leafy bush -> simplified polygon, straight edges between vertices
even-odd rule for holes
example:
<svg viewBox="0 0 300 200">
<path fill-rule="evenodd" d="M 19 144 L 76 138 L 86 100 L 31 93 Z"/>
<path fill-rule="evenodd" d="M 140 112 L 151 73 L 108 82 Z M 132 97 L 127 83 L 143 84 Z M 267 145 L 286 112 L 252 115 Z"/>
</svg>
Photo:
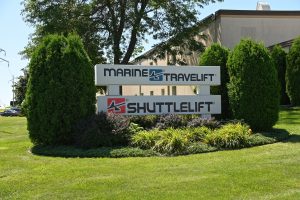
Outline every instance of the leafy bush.
<svg viewBox="0 0 300 200">
<path fill-rule="evenodd" d="M 148 131 L 143 131 L 136 134 L 132 137 L 132 143 L 133 145 L 143 149 L 152 149 L 160 153 L 165 154 L 179 154 L 185 151 L 189 143 L 189 142 L 188 138 L 187 138 L 184 130 L 180 129 L 179 129 L 167 128 L 169 129 L 161 130 L 155 129 Z"/>
<path fill-rule="evenodd" d="M 100 114 L 89 117 L 78 122 L 73 128 L 74 132 L 73 136 L 74 140 L 74 144 L 78 147 L 85 148 L 93 148 L 105 146 L 105 147 L 127 145 L 130 140 L 133 133 L 130 129 L 130 124 L 128 118 L 123 116 L 110 113 L 108 115 L 105 113 L 100 113 Z"/>
<path fill-rule="evenodd" d="M 197 118 L 192 119 L 187 123 L 187 127 L 200 127 L 204 126 L 209 128 L 211 129 L 215 129 L 220 127 L 220 122 L 214 119 L 215 118 L 209 118 L 211 119 L 197 117 Z"/>
<path fill-rule="evenodd" d="M 252 134 L 252 131 L 247 124 L 243 124 L 238 122 L 223 125 L 222 127 L 214 130 L 204 127 L 177 129 L 170 128 L 162 130 L 155 129 L 148 131 L 142 131 L 132 136 L 132 145 L 142 149 L 146 149 L 153 150 L 161 154 L 168 155 L 179 155 L 215 151 L 219 149 L 226 149 L 224 148 L 233 149 L 254 146 L 272 143 L 287 138 L 288 134 L 286 131 L 280 130 L 279 131 L 273 130 L 269 135 L 269 132 Z"/>
<path fill-rule="evenodd" d="M 205 140 L 203 139 L 205 139 L 207 135 L 212 133 L 212 130 L 206 127 L 198 127 L 196 128 L 192 128 L 182 129 L 187 132 L 185 133 L 187 138 L 190 142 L 201 142 Z"/>
<path fill-rule="evenodd" d="M 158 129 L 154 129 L 150 131 L 143 131 L 139 132 L 136 134 L 132 136 L 132 145 L 137 146 L 143 149 L 152 149 L 150 148 L 154 147 L 155 143 L 160 137 L 160 133 Z"/>
<path fill-rule="evenodd" d="M 268 51 L 262 44 L 258 44 L 248 39 L 241 41 L 234 49 L 234 50 L 229 56 L 228 63 L 227 63 L 230 79 L 228 86 L 229 99 L 233 114 L 233 117 L 237 119 L 244 119 L 246 123 L 250 125 L 255 130 L 264 130 L 271 129 L 278 119 L 279 107 L 279 93 L 278 89 L 279 87 L 276 70 L 274 64 Z"/>
<path fill-rule="evenodd" d="M 154 127 L 155 127 L 156 123 L 157 123 L 158 117 L 157 115 L 146 115 L 142 116 L 132 116 L 130 119 L 130 121 L 136 124 L 137 124 L 145 129 L 150 129 Z"/>
<path fill-rule="evenodd" d="M 286 83 L 285 79 L 286 73 L 286 53 L 282 48 L 281 46 L 277 45 L 272 49 L 271 55 L 274 61 L 276 69 L 277 69 L 278 78 L 280 85 L 280 104 L 282 105 L 286 105 L 290 103 L 289 98 L 286 92 Z"/>
<path fill-rule="evenodd" d="M 112 127 L 112 128 L 111 132 L 113 137 L 111 138 L 113 147 L 114 146 L 119 145 L 127 145 L 129 142 L 131 138 L 131 134 L 133 134 L 133 132 L 131 132 L 133 127 L 132 126 L 130 130 L 130 122 L 129 118 L 125 116 L 112 113 L 109 113 L 105 115 L 107 115 L 107 119 L 109 126 L 107 127 Z M 106 125 L 105 121 L 104 124 L 102 125 L 101 123 L 103 123 L 102 121 L 99 125 L 101 126 Z"/>
<path fill-rule="evenodd" d="M 159 117 L 158 122 L 156 125 L 156 128 L 161 129 L 159 130 L 170 128 L 179 128 L 185 126 L 186 126 L 187 122 L 181 115 L 171 114 L 166 114 L 168 115 L 163 115 Z"/>
<path fill-rule="evenodd" d="M 133 135 L 144 130 L 145 129 L 137 124 L 131 122 L 129 125 L 128 130 L 128 132 L 131 134 L 129 135 Z"/>
<path fill-rule="evenodd" d="M 291 102 L 291 104 L 295 106 L 299 106 L 300 104 L 300 37 L 296 39 L 295 39 L 289 52 L 287 56 L 287 62 L 286 81 L 287 92 Z"/>
<path fill-rule="evenodd" d="M 132 143 L 133 145 L 143 149 L 152 149 L 160 153 L 165 154 L 171 155 L 178 154 L 186 154 L 190 145 L 190 144 L 198 142 L 203 141 L 206 136 L 211 133 L 210 129 L 206 127 L 200 127 L 196 128 L 177 129 L 169 128 L 164 130 L 154 129 L 149 131 L 145 131 L 139 132 L 132 137 Z"/>
<path fill-rule="evenodd" d="M 229 124 L 225 125 L 219 129 L 215 130 L 213 133 L 207 135 L 206 140 L 207 143 L 213 146 L 215 146 L 219 148 L 228 148 L 232 149 L 246 147 L 248 143 L 249 135 L 253 132 L 249 128 L 249 126 L 238 123 L 239 124 Z"/>
<path fill-rule="evenodd" d="M 229 81 L 229 77 L 228 72 L 226 65 L 227 60 L 229 52 L 229 50 L 221 46 L 220 44 L 215 43 L 208 47 L 205 51 L 205 52 L 201 55 L 199 65 L 210 66 L 220 66 L 221 76 L 221 85 L 219 86 L 212 86 L 211 89 L 211 94 L 220 95 L 222 96 L 221 109 L 222 109 L 220 118 L 221 117 L 222 119 L 226 119 L 230 117 L 229 101 L 228 96 L 227 85 Z"/>
<path fill-rule="evenodd" d="M 99 123 L 107 122 L 106 118 L 107 117 L 102 115 L 98 116 L 97 115 L 93 115 L 91 116 L 81 120 L 74 125 L 73 130 L 73 138 L 74 144 L 76 147 L 85 148 L 93 148 L 105 145 L 105 144 L 110 143 L 109 135 L 106 129 L 110 126 L 109 125 L 108 123 L 102 127 L 102 130 L 99 130 Z"/>
<path fill-rule="evenodd" d="M 31 141 L 35 144 L 53 145 L 64 144 L 68 144 L 72 143 L 72 125 L 81 119 L 92 115 L 95 111 L 95 95 L 96 91 L 94 81 L 94 71 L 90 60 L 83 47 L 83 44 L 78 36 L 70 35 L 67 37 L 56 35 L 50 35 L 44 39 L 41 43 L 35 50 L 30 60 L 29 69 L 29 79 L 24 108 L 26 109 L 28 130 Z"/>
<path fill-rule="evenodd" d="M 254 134 L 249 137 L 247 142 L 248 146 L 257 146 L 266 144 L 270 144 L 275 142 L 277 141 L 276 139 L 271 137 L 267 137 L 261 134 Z"/>
<path fill-rule="evenodd" d="M 156 141 L 154 146 L 153 149 L 154 150 L 161 153 L 166 154 L 180 154 L 186 150 L 188 146 L 189 142 L 187 138 L 183 133 L 182 130 L 178 129 L 169 128 L 160 132 L 160 136 L 159 140 Z"/>
</svg>

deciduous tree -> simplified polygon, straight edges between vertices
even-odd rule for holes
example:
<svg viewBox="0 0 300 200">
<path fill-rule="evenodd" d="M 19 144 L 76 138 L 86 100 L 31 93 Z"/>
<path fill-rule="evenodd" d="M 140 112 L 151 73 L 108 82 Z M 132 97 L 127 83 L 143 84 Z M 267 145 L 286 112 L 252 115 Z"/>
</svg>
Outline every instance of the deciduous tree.
<svg viewBox="0 0 300 200">
<path fill-rule="evenodd" d="M 49 33 L 62 33 L 75 31 L 82 37 L 86 48 L 92 60 L 97 54 L 93 51 L 100 52 L 103 50 L 107 58 L 116 64 L 120 63 L 127 64 L 135 53 L 140 52 L 147 37 L 151 37 L 155 40 L 164 42 L 168 40 L 168 47 L 180 44 L 184 41 L 190 48 L 196 48 L 199 44 L 187 41 L 182 38 L 191 38 L 196 32 L 192 27 L 198 22 L 200 13 L 200 8 L 208 4 L 223 0 L 93 0 L 89 1 L 85 0 L 23 0 L 24 7 L 23 12 L 25 20 L 36 28 L 34 35 L 35 38 L 39 38 Z M 162 51 L 170 49 L 163 45 Z"/>
</svg>

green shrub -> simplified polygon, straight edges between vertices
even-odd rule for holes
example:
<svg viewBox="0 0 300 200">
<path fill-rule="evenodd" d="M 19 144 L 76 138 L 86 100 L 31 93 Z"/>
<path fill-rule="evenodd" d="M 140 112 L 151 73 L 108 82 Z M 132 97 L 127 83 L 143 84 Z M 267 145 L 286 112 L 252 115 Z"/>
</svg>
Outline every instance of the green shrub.
<svg viewBox="0 0 300 200">
<path fill-rule="evenodd" d="M 248 146 L 257 146 L 266 144 L 270 144 L 276 142 L 276 139 L 275 138 L 267 137 L 261 134 L 254 134 L 249 137 L 247 142 Z"/>
<path fill-rule="evenodd" d="M 154 146 L 153 149 L 158 152 L 165 154 L 182 154 L 187 149 L 189 142 L 187 138 L 181 129 L 177 129 L 169 128 L 160 132 L 160 136 L 159 140 L 156 141 Z"/>
<path fill-rule="evenodd" d="M 145 129 L 137 124 L 131 122 L 129 125 L 128 130 L 128 132 L 131 134 L 129 135 L 133 135 L 144 130 Z"/>
<path fill-rule="evenodd" d="M 111 113 L 107 114 L 102 112 L 97 115 L 93 115 L 85 119 L 80 120 L 73 128 L 74 132 L 73 134 L 74 142 L 75 146 L 82 148 L 91 148 L 104 147 L 119 146 L 128 145 L 132 135 L 137 128 L 138 127 L 132 127 L 135 125 L 130 125 L 129 118 L 124 116 Z"/>
<path fill-rule="evenodd" d="M 276 69 L 277 69 L 278 78 L 280 85 L 280 104 L 282 105 L 286 105 L 290 103 L 289 98 L 286 92 L 286 83 L 285 79 L 286 73 L 286 53 L 282 48 L 281 46 L 277 45 L 272 49 L 271 55 L 274 61 Z"/>
<path fill-rule="evenodd" d="M 292 105 L 296 106 L 300 106 L 300 37 L 298 37 L 293 43 L 291 48 L 287 56 L 287 65 L 286 78 L 286 82 L 287 92 L 290 99 Z"/>
<path fill-rule="evenodd" d="M 230 116 L 229 102 L 228 95 L 227 85 L 229 81 L 229 77 L 228 72 L 226 65 L 227 60 L 228 58 L 229 50 L 221 46 L 220 44 L 215 43 L 208 47 L 205 51 L 202 55 L 201 54 L 199 65 L 208 66 L 220 66 L 221 76 L 221 85 L 219 86 L 212 86 L 211 89 L 211 94 L 220 95 L 222 96 L 221 109 L 221 114 L 220 118 L 225 119 L 229 118 Z M 218 114 L 215 116 L 219 118 Z"/>
<path fill-rule="evenodd" d="M 229 124 L 225 125 L 219 129 L 216 130 L 212 133 L 207 135 L 206 139 L 205 139 L 207 143 L 213 146 L 220 148 L 228 148 L 232 149 L 246 147 L 248 143 L 249 135 L 253 132 L 249 128 L 249 126 L 238 123 L 239 124 Z"/>
<path fill-rule="evenodd" d="M 26 108 L 29 135 L 31 140 L 34 144 L 44 144 L 48 145 L 69 144 L 73 142 L 71 137 L 73 124 L 81 119 L 91 115 L 95 112 L 95 95 L 96 91 L 94 81 L 94 72 L 93 67 L 89 58 L 83 47 L 82 43 L 79 37 L 71 34 L 67 37 L 56 35 L 50 35 L 44 39 L 34 52 L 30 60 L 29 69 L 29 77 L 28 88 L 26 94 L 26 98 L 24 107 Z"/>
<path fill-rule="evenodd" d="M 99 130 L 99 125 L 98 127 L 99 122 L 107 122 L 106 117 L 107 116 L 103 116 L 99 117 L 96 115 L 92 115 L 92 116 L 82 119 L 76 123 L 73 127 L 73 132 L 72 136 L 73 138 L 73 142 L 76 147 L 88 149 L 89 148 L 95 148 L 110 143 L 110 140 L 109 135 L 106 129 L 108 129 L 109 125 L 108 123 L 103 126 L 101 130 Z"/>
<path fill-rule="evenodd" d="M 230 123 L 224 125 L 220 128 L 213 130 L 206 127 L 202 127 L 178 129 L 169 128 L 164 130 L 154 129 L 147 131 L 142 131 L 132 136 L 132 145 L 142 149 L 148 149 L 164 155 L 179 155 L 199 153 L 214 151 L 221 149 L 233 149 L 266 144 L 273 143 L 280 140 L 286 139 L 289 134 L 281 130 L 269 132 L 259 133 L 253 134 L 252 131 L 247 124 L 238 122 Z"/>
<path fill-rule="evenodd" d="M 208 119 L 199 117 L 192 119 L 187 123 L 187 127 L 200 127 L 204 126 L 209 128 L 211 129 L 215 129 L 220 127 L 220 122 L 216 120 L 213 118 Z"/>
<path fill-rule="evenodd" d="M 150 148 L 154 147 L 155 143 L 160 137 L 160 133 L 158 129 L 152 129 L 154 130 L 147 131 L 143 131 L 139 132 L 136 134 L 132 136 L 132 142 L 131 140 L 132 145 L 137 146 L 143 149 L 152 149 Z"/>
<path fill-rule="evenodd" d="M 279 107 L 279 93 L 278 89 L 279 87 L 276 70 L 272 59 L 269 52 L 262 44 L 258 44 L 248 39 L 244 39 L 234 49 L 232 53 L 230 53 L 227 65 L 229 73 L 230 79 L 228 86 L 228 91 L 230 104 L 233 113 L 233 117 L 237 119 L 244 119 L 246 123 L 250 125 L 253 130 L 266 130 L 271 128 L 275 124 L 278 119 Z"/>
<path fill-rule="evenodd" d="M 205 139 L 207 135 L 212 133 L 212 130 L 206 127 L 199 127 L 195 128 L 188 128 L 183 130 L 186 131 L 186 135 L 187 139 L 191 142 L 201 142 L 205 140 L 203 139 Z"/>
<path fill-rule="evenodd" d="M 190 141 L 189 140 L 187 136 L 186 130 L 182 129 L 177 129 L 170 128 L 162 130 L 156 129 L 155 129 L 148 131 L 142 131 L 132 136 L 132 143 L 133 145 L 143 149 L 152 149 L 160 153 L 165 154 L 171 155 L 172 154 L 183 154 L 187 148 Z M 196 137 L 196 134 L 195 134 L 190 136 L 192 137 L 192 136 Z"/>
<path fill-rule="evenodd" d="M 129 132 L 130 124 L 130 119 L 126 116 L 121 115 L 112 113 L 102 113 L 108 117 L 106 118 L 110 126 L 111 128 L 112 126 L 111 133 L 116 136 L 117 136 L 116 139 L 115 143 L 116 145 L 125 144 L 130 140 L 130 136 L 131 132 Z M 102 121 L 99 125 L 99 127 L 102 127 Z"/>
<path fill-rule="evenodd" d="M 172 114 L 166 114 L 168 115 L 163 115 L 159 117 L 158 122 L 156 125 L 156 128 L 161 129 L 159 130 L 170 128 L 178 128 L 183 127 L 187 125 L 187 121 L 186 120 L 182 115 Z"/>
<path fill-rule="evenodd" d="M 157 116 L 159 115 L 145 115 L 143 116 L 132 116 L 130 119 L 130 121 L 136 124 L 137 124 L 145 129 L 150 129 L 156 126 L 157 121 L 159 117 Z"/>
</svg>

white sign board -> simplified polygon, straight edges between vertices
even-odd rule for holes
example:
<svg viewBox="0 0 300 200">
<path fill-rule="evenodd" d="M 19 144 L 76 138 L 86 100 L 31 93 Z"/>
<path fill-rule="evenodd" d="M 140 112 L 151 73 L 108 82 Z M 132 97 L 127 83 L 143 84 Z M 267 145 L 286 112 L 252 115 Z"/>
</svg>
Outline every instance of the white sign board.
<svg viewBox="0 0 300 200">
<path fill-rule="evenodd" d="M 125 115 L 141 115 L 156 114 L 156 115 L 173 113 L 174 114 L 221 114 L 221 95 L 211 95 L 209 96 L 98 96 L 98 112 L 104 112 L 120 114 Z"/>
<path fill-rule="evenodd" d="M 112 85 L 220 85 L 220 66 L 151 66 L 129 65 L 95 65 L 95 83 L 97 86 Z"/>
</svg>

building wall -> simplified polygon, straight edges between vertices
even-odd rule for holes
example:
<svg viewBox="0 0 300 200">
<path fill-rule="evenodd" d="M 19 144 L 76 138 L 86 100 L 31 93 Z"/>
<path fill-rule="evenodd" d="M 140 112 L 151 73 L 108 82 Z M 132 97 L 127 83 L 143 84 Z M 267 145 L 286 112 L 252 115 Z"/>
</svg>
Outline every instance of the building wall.
<svg viewBox="0 0 300 200">
<path fill-rule="evenodd" d="M 199 35 L 195 37 L 198 39 L 196 40 L 202 42 L 205 47 L 205 48 L 211 46 L 212 43 L 218 42 L 220 43 L 220 20 L 218 19 L 214 21 L 213 21 L 206 26 L 199 29 Z M 183 60 L 184 59 L 187 61 L 188 65 L 195 66 L 197 66 L 199 63 L 199 59 L 200 53 L 198 52 L 190 52 L 190 55 L 183 56 Z M 205 36 L 205 40 L 203 37 L 200 36 L 203 35 Z"/>
<path fill-rule="evenodd" d="M 265 46 L 269 46 L 285 41 L 292 39 L 300 35 L 300 16 L 265 16 L 231 15 L 220 15 L 221 25 L 221 44 L 227 47 L 232 49 L 242 38 L 249 37 L 259 42 L 264 42 Z"/>
<path fill-rule="evenodd" d="M 267 47 L 276 44 L 296 38 L 300 35 L 300 16 L 294 15 L 250 15 L 236 14 L 232 15 L 228 14 L 216 14 L 214 20 L 207 25 L 199 29 L 199 35 L 195 37 L 200 41 L 208 48 L 212 43 L 219 43 L 224 46 L 233 49 L 235 45 L 239 43 L 241 39 L 249 37 L 259 42 L 263 42 Z M 174 87 L 172 90 L 172 86 L 123 86 L 123 95 L 163 95 L 173 95 Z M 193 52 L 185 50 L 187 53 L 179 58 L 185 60 L 188 65 L 193 66 L 198 65 L 199 61 L 199 52 Z M 165 59 L 155 61 L 147 59 L 136 62 L 135 64 L 148 66 L 149 65 L 167 66 L 168 60 L 168 55 Z M 176 86 L 176 95 L 190 95 L 194 94 L 194 86 Z M 207 36 L 205 41 L 200 35 L 203 34 Z"/>
</svg>

